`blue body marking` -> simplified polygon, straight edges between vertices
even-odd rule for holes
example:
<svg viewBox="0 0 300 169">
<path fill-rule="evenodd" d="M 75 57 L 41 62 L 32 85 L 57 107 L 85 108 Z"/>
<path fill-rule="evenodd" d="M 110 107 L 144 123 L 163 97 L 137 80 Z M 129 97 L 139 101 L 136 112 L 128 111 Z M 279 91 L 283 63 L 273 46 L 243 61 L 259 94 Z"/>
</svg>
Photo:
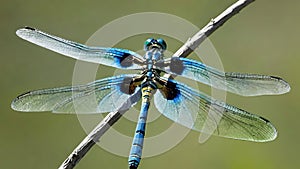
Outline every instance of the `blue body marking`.
<svg viewBox="0 0 300 169">
<path fill-rule="evenodd" d="M 141 109 L 134 137 L 132 144 L 131 150 L 129 156 L 128 163 L 129 161 L 129 168 L 132 169 L 137 169 L 141 159 L 143 146 L 145 134 L 146 127 L 146 123 L 148 111 L 150 104 L 150 100 L 154 89 L 151 85 L 146 82 L 145 88 L 144 86 L 142 89 L 142 102 Z"/>
</svg>

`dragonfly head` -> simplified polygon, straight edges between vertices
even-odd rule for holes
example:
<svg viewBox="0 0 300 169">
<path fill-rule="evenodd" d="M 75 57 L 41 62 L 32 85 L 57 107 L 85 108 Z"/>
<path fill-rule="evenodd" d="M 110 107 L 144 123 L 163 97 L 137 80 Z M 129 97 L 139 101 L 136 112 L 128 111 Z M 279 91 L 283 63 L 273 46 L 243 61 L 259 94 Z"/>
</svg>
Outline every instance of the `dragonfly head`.
<svg viewBox="0 0 300 169">
<path fill-rule="evenodd" d="M 150 63 L 150 62 L 155 64 L 156 63 L 160 61 L 162 61 L 163 57 L 163 53 L 166 49 L 167 46 L 165 41 L 162 39 L 156 39 L 150 38 L 146 40 L 144 44 L 144 49 L 146 52 L 146 54 L 144 56 L 145 59 Z"/>
<path fill-rule="evenodd" d="M 162 52 L 166 50 L 167 46 L 166 42 L 162 39 L 161 38 L 157 39 L 150 38 L 148 39 L 144 42 L 144 50 L 147 51 L 152 50 L 150 49 L 156 48 L 160 50 L 162 50 Z"/>
</svg>

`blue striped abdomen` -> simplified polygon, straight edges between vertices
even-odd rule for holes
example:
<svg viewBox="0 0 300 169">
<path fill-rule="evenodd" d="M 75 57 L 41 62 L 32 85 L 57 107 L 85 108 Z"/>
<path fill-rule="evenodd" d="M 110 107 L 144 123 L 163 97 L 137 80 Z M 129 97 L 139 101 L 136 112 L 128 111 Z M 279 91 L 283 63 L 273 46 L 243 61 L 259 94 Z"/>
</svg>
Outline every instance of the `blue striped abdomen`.
<svg viewBox="0 0 300 169">
<path fill-rule="evenodd" d="M 142 97 L 143 95 L 141 109 L 134 137 L 132 144 L 131 150 L 129 156 L 128 163 L 129 161 L 129 168 L 132 169 L 136 169 L 138 166 L 140 162 L 142 154 L 143 145 L 145 133 L 147 116 L 149 107 L 150 105 L 150 100 L 151 94 L 153 90 L 154 89 L 149 86 L 142 88 Z"/>
</svg>

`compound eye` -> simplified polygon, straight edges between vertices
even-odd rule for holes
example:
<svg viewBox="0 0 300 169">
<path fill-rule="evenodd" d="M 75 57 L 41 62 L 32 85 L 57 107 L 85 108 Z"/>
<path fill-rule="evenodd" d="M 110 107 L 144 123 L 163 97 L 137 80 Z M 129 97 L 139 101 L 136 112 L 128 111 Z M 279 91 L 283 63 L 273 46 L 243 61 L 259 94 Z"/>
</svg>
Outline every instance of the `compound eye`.
<svg viewBox="0 0 300 169">
<path fill-rule="evenodd" d="M 157 42 L 162 48 L 162 50 L 166 50 L 167 49 L 167 45 L 165 41 L 163 39 L 159 38 L 158 40 L 157 38 Z"/>
<path fill-rule="evenodd" d="M 151 38 L 147 39 L 144 43 L 144 50 L 147 51 L 148 51 L 150 46 L 155 42 L 155 39 Z"/>
</svg>

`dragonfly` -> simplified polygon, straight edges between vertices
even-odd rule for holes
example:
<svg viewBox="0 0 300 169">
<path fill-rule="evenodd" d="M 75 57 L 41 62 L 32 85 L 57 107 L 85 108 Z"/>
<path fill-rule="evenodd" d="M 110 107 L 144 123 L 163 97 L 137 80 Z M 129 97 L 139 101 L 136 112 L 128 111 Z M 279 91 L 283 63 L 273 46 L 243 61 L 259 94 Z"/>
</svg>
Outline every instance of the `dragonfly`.
<svg viewBox="0 0 300 169">
<path fill-rule="evenodd" d="M 141 107 L 128 160 L 130 169 L 135 169 L 139 166 L 142 156 L 143 143 L 145 137 L 147 117 L 151 99 L 153 98 L 156 109 L 169 119 L 195 131 L 202 132 L 205 122 L 209 121 L 211 125 L 217 125 L 217 128 L 211 133 L 214 135 L 228 138 L 258 142 L 264 142 L 273 140 L 277 137 L 277 132 L 274 126 L 266 119 L 260 116 L 251 113 L 213 98 L 204 93 L 176 80 L 171 77 L 180 76 L 197 81 L 218 89 L 225 90 L 238 95 L 247 96 L 270 95 L 287 93 L 290 89 L 289 84 L 280 77 L 254 74 L 234 73 L 226 73 L 195 60 L 175 56 L 168 58 L 164 58 L 164 52 L 167 48 L 166 42 L 162 39 L 157 39 L 149 38 L 144 43 L 145 54 L 142 56 L 132 51 L 124 49 L 87 46 L 52 35 L 43 32 L 34 28 L 29 27 L 25 27 L 17 30 L 16 34 L 21 38 L 35 44 L 58 53 L 78 60 L 100 64 L 120 69 L 137 70 L 137 74 L 124 74 L 98 80 L 82 85 L 44 89 L 32 91 L 20 95 L 10 104 L 13 110 L 25 112 L 38 112 L 51 111 L 55 113 L 77 113 L 81 114 L 98 113 L 104 113 L 119 110 L 120 106 L 131 96 L 136 95 L 131 101 L 130 108 L 141 101 Z M 76 112 L 73 102 L 82 107 L 89 102 L 89 95 L 95 94 L 97 106 L 91 111 Z M 173 75 L 169 77 L 162 76 L 166 74 Z M 213 112 L 213 117 L 208 114 Z M 221 120 L 216 121 L 216 117 Z"/>
</svg>

